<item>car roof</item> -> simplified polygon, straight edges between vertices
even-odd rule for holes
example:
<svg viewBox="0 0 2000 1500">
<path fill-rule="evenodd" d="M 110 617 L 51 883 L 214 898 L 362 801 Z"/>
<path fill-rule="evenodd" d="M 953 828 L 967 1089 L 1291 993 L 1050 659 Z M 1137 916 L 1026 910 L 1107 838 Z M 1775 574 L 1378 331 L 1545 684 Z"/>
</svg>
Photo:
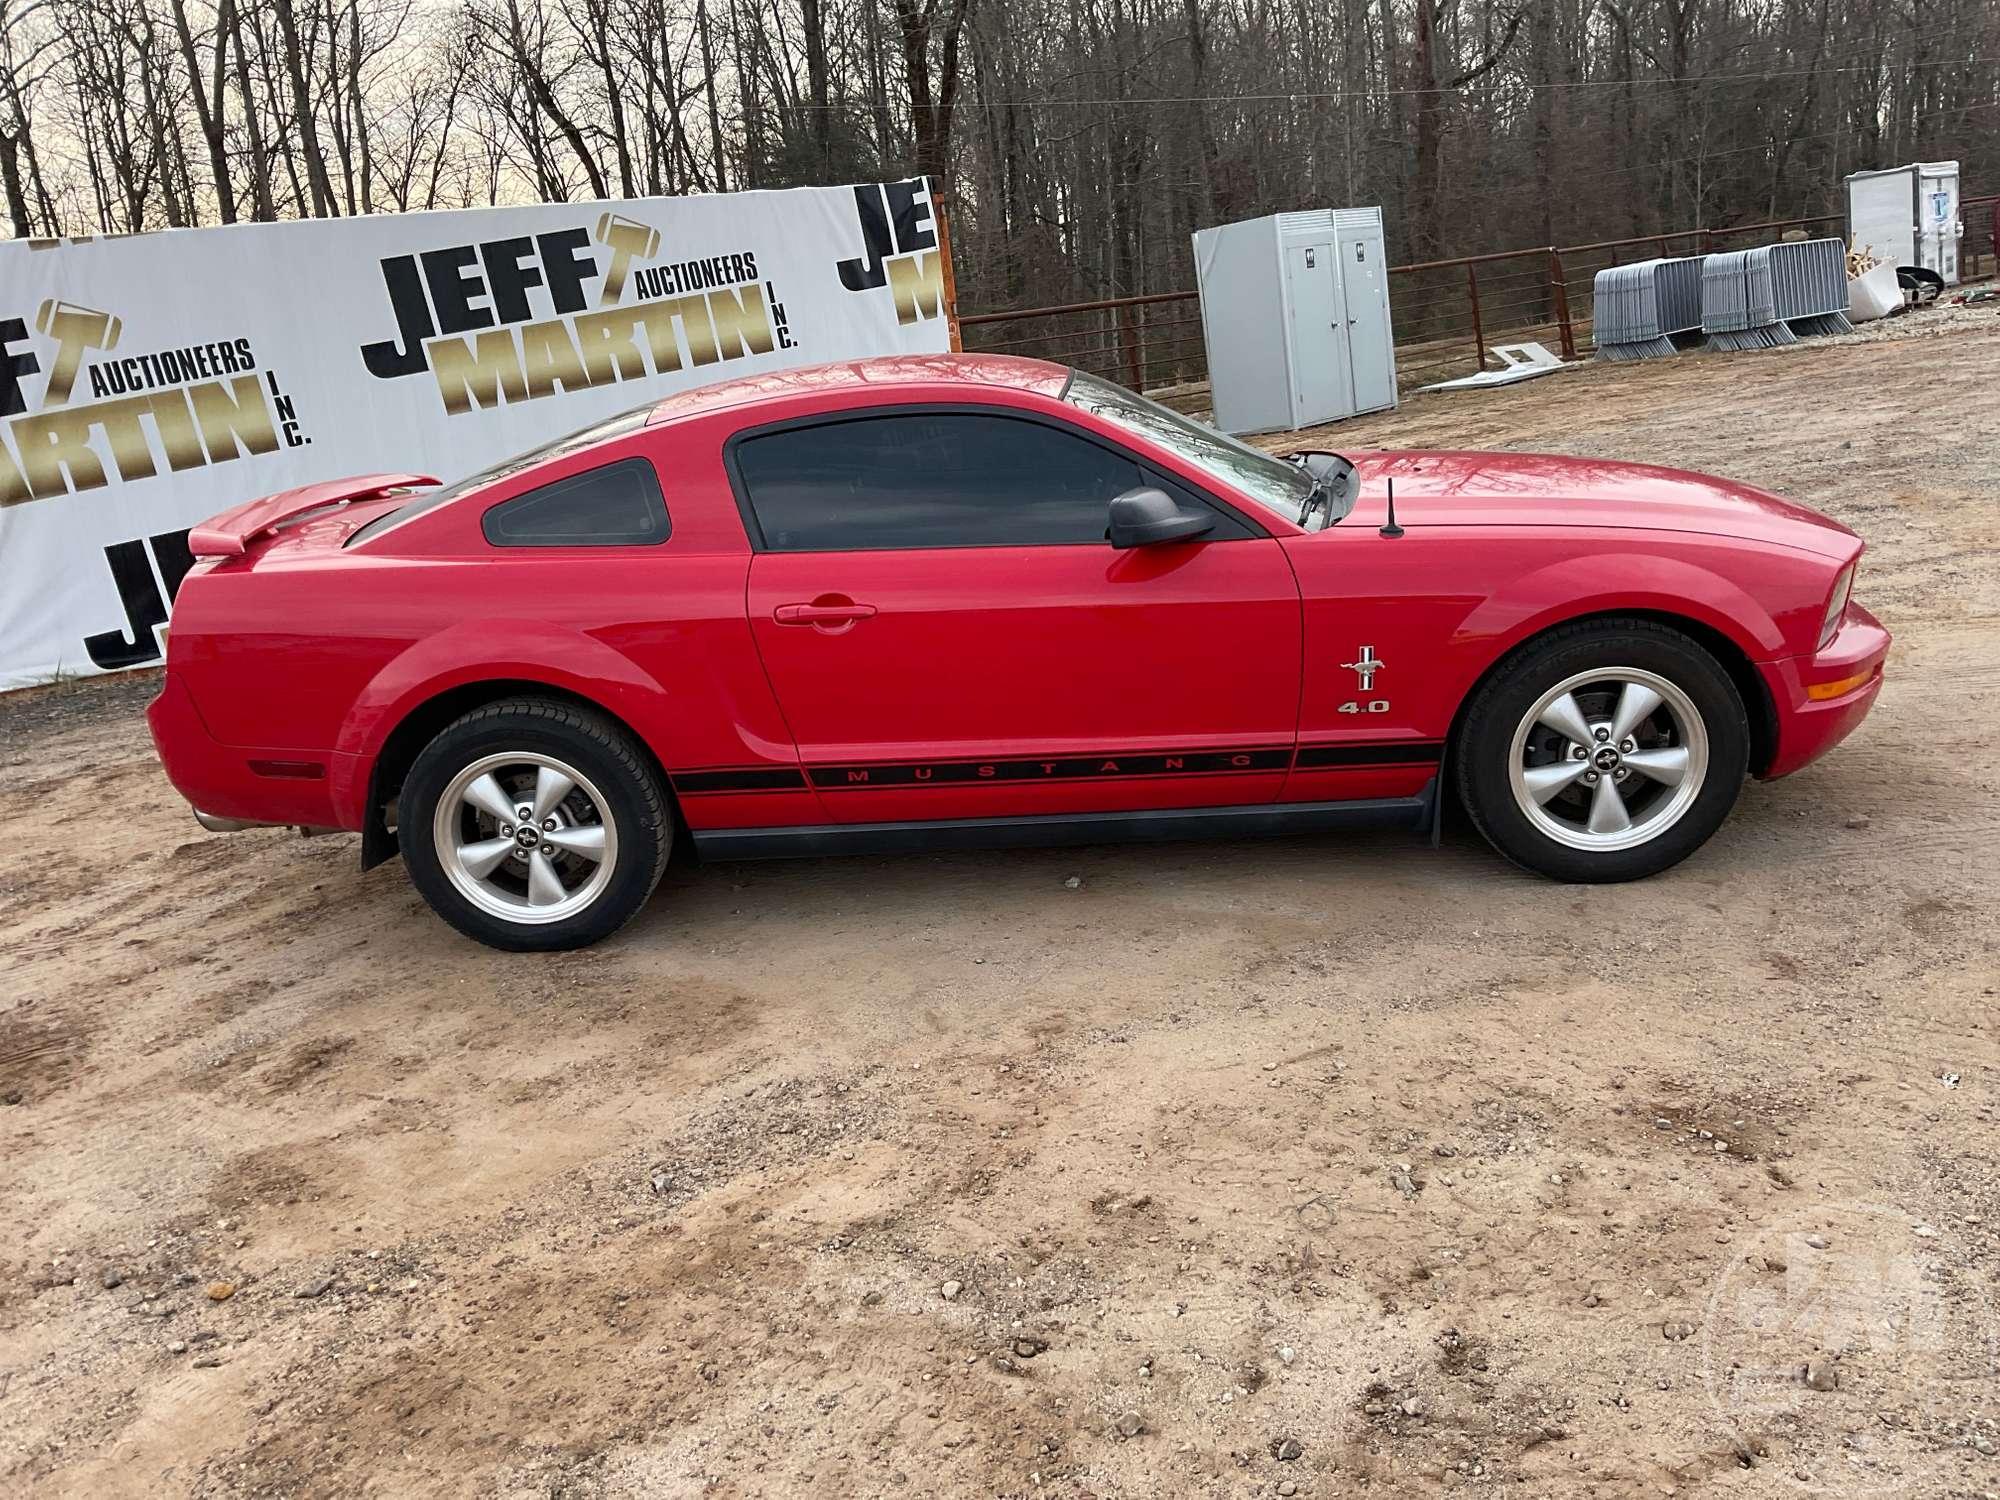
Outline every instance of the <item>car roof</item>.
<svg viewBox="0 0 2000 1500">
<path fill-rule="evenodd" d="M 667 396 L 654 407 L 646 425 L 656 425 L 741 406 L 767 403 L 811 393 L 827 393 L 865 388 L 887 391 L 945 387 L 982 387 L 1034 392 L 1060 398 L 1072 373 L 1067 367 L 1047 361 L 1006 355 L 949 353 L 926 355 L 894 355 L 815 365 L 745 376 Z"/>
</svg>

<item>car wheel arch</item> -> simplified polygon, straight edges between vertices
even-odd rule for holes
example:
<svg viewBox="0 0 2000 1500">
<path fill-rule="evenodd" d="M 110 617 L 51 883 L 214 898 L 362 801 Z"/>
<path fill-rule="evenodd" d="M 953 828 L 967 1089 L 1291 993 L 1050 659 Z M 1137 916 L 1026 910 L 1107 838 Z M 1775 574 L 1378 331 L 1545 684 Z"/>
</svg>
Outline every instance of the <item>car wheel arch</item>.
<svg viewBox="0 0 2000 1500">
<path fill-rule="evenodd" d="M 1456 627 L 1459 638 L 1495 640 L 1508 652 L 1533 636 L 1578 619 L 1597 615 L 1670 616 L 1694 621 L 1735 645 L 1750 661 L 1768 659 L 1789 653 L 1785 629 L 1764 604 L 1733 577 L 1685 558 L 1657 553 L 1610 550 L 1568 556 L 1499 581 L 1493 591 L 1474 603 Z"/>
<path fill-rule="evenodd" d="M 1671 610 L 1640 608 L 1605 608 L 1543 622 L 1507 644 L 1470 683 L 1455 705 L 1445 740 L 1447 755 L 1456 754 L 1466 713 L 1488 681 L 1525 652 L 1557 631 L 1574 626 L 1639 620 L 1671 629 L 1689 638 L 1715 659 L 1736 687 L 1751 733 L 1750 771 L 1753 776 L 1762 775 L 1775 756 L 1778 730 L 1776 709 L 1769 688 L 1745 647 L 1734 637 L 1703 620 Z"/>
<path fill-rule="evenodd" d="M 667 771 L 650 740 L 625 717 L 599 699 L 566 686 L 531 677 L 505 676 L 458 682 L 406 706 L 377 748 L 370 763 L 362 829 L 362 868 L 369 869 L 399 852 L 398 838 L 387 815 L 417 754 L 443 729 L 468 713 L 509 699 L 528 698 L 560 702 L 600 716 L 626 735 L 649 764 L 666 793 L 669 812 L 684 834 L 684 825 Z"/>
</svg>

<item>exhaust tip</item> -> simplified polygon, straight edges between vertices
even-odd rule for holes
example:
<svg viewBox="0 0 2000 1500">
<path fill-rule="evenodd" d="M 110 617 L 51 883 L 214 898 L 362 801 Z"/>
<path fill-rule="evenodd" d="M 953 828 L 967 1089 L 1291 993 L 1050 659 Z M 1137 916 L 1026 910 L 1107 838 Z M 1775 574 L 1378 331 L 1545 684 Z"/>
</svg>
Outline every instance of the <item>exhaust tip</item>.
<svg viewBox="0 0 2000 1500">
<path fill-rule="evenodd" d="M 222 817 L 194 808 L 192 812 L 195 819 L 202 828 L 213 833 L 227 833 L 241 831 L 256 827 L 277 826 L 250 820 Z"/>
</svg>

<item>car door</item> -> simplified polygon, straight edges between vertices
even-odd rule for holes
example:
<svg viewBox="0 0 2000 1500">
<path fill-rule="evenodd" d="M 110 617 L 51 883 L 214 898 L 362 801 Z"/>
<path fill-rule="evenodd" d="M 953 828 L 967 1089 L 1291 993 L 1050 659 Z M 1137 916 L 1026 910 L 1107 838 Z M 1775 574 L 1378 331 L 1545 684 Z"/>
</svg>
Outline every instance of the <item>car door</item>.
<svg viewBox="0 0 2000 1500">
<path fill-rule="evenodd" d="M 1203 539 L 1116 550 L 1104 539 L 1110 499 L 1144 483 L 1168 483 L 1120 446 L 1050 417 L 1010 408 L 926 406 L 850 412 L 741 433 L 729 444 L 729 464 L 755 548 L 747 592 L 753 635 L 810 779 L 831 822 L 886 822 L 1252 804 L 1274 799 L 1290 764 L 1297 714 L 1302 631 L 1297 587 L 1280 545 L 1247 519 L 1182 487 L 1177 499 L 1211 509 L 1216 525 Z"/>
</svg>

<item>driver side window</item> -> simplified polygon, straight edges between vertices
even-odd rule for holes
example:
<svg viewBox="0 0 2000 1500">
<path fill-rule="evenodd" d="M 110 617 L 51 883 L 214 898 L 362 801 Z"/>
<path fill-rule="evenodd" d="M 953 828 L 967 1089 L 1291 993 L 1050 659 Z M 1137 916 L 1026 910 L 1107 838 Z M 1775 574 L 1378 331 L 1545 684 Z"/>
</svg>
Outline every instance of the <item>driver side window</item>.
<svg viewBox="0 0 2000 1500">
<path fill-rule="evenodd" d="M 1035 420 L 960 411 L 912 412 L 861 416 L 749 436 L 734 444 L 733 468 L 768 551 L 795 552 L 1104 544 L 1109 501 L 1121 493 L 1152 481 L 1132 458 L 1074 433 Z"/>
</svg>

